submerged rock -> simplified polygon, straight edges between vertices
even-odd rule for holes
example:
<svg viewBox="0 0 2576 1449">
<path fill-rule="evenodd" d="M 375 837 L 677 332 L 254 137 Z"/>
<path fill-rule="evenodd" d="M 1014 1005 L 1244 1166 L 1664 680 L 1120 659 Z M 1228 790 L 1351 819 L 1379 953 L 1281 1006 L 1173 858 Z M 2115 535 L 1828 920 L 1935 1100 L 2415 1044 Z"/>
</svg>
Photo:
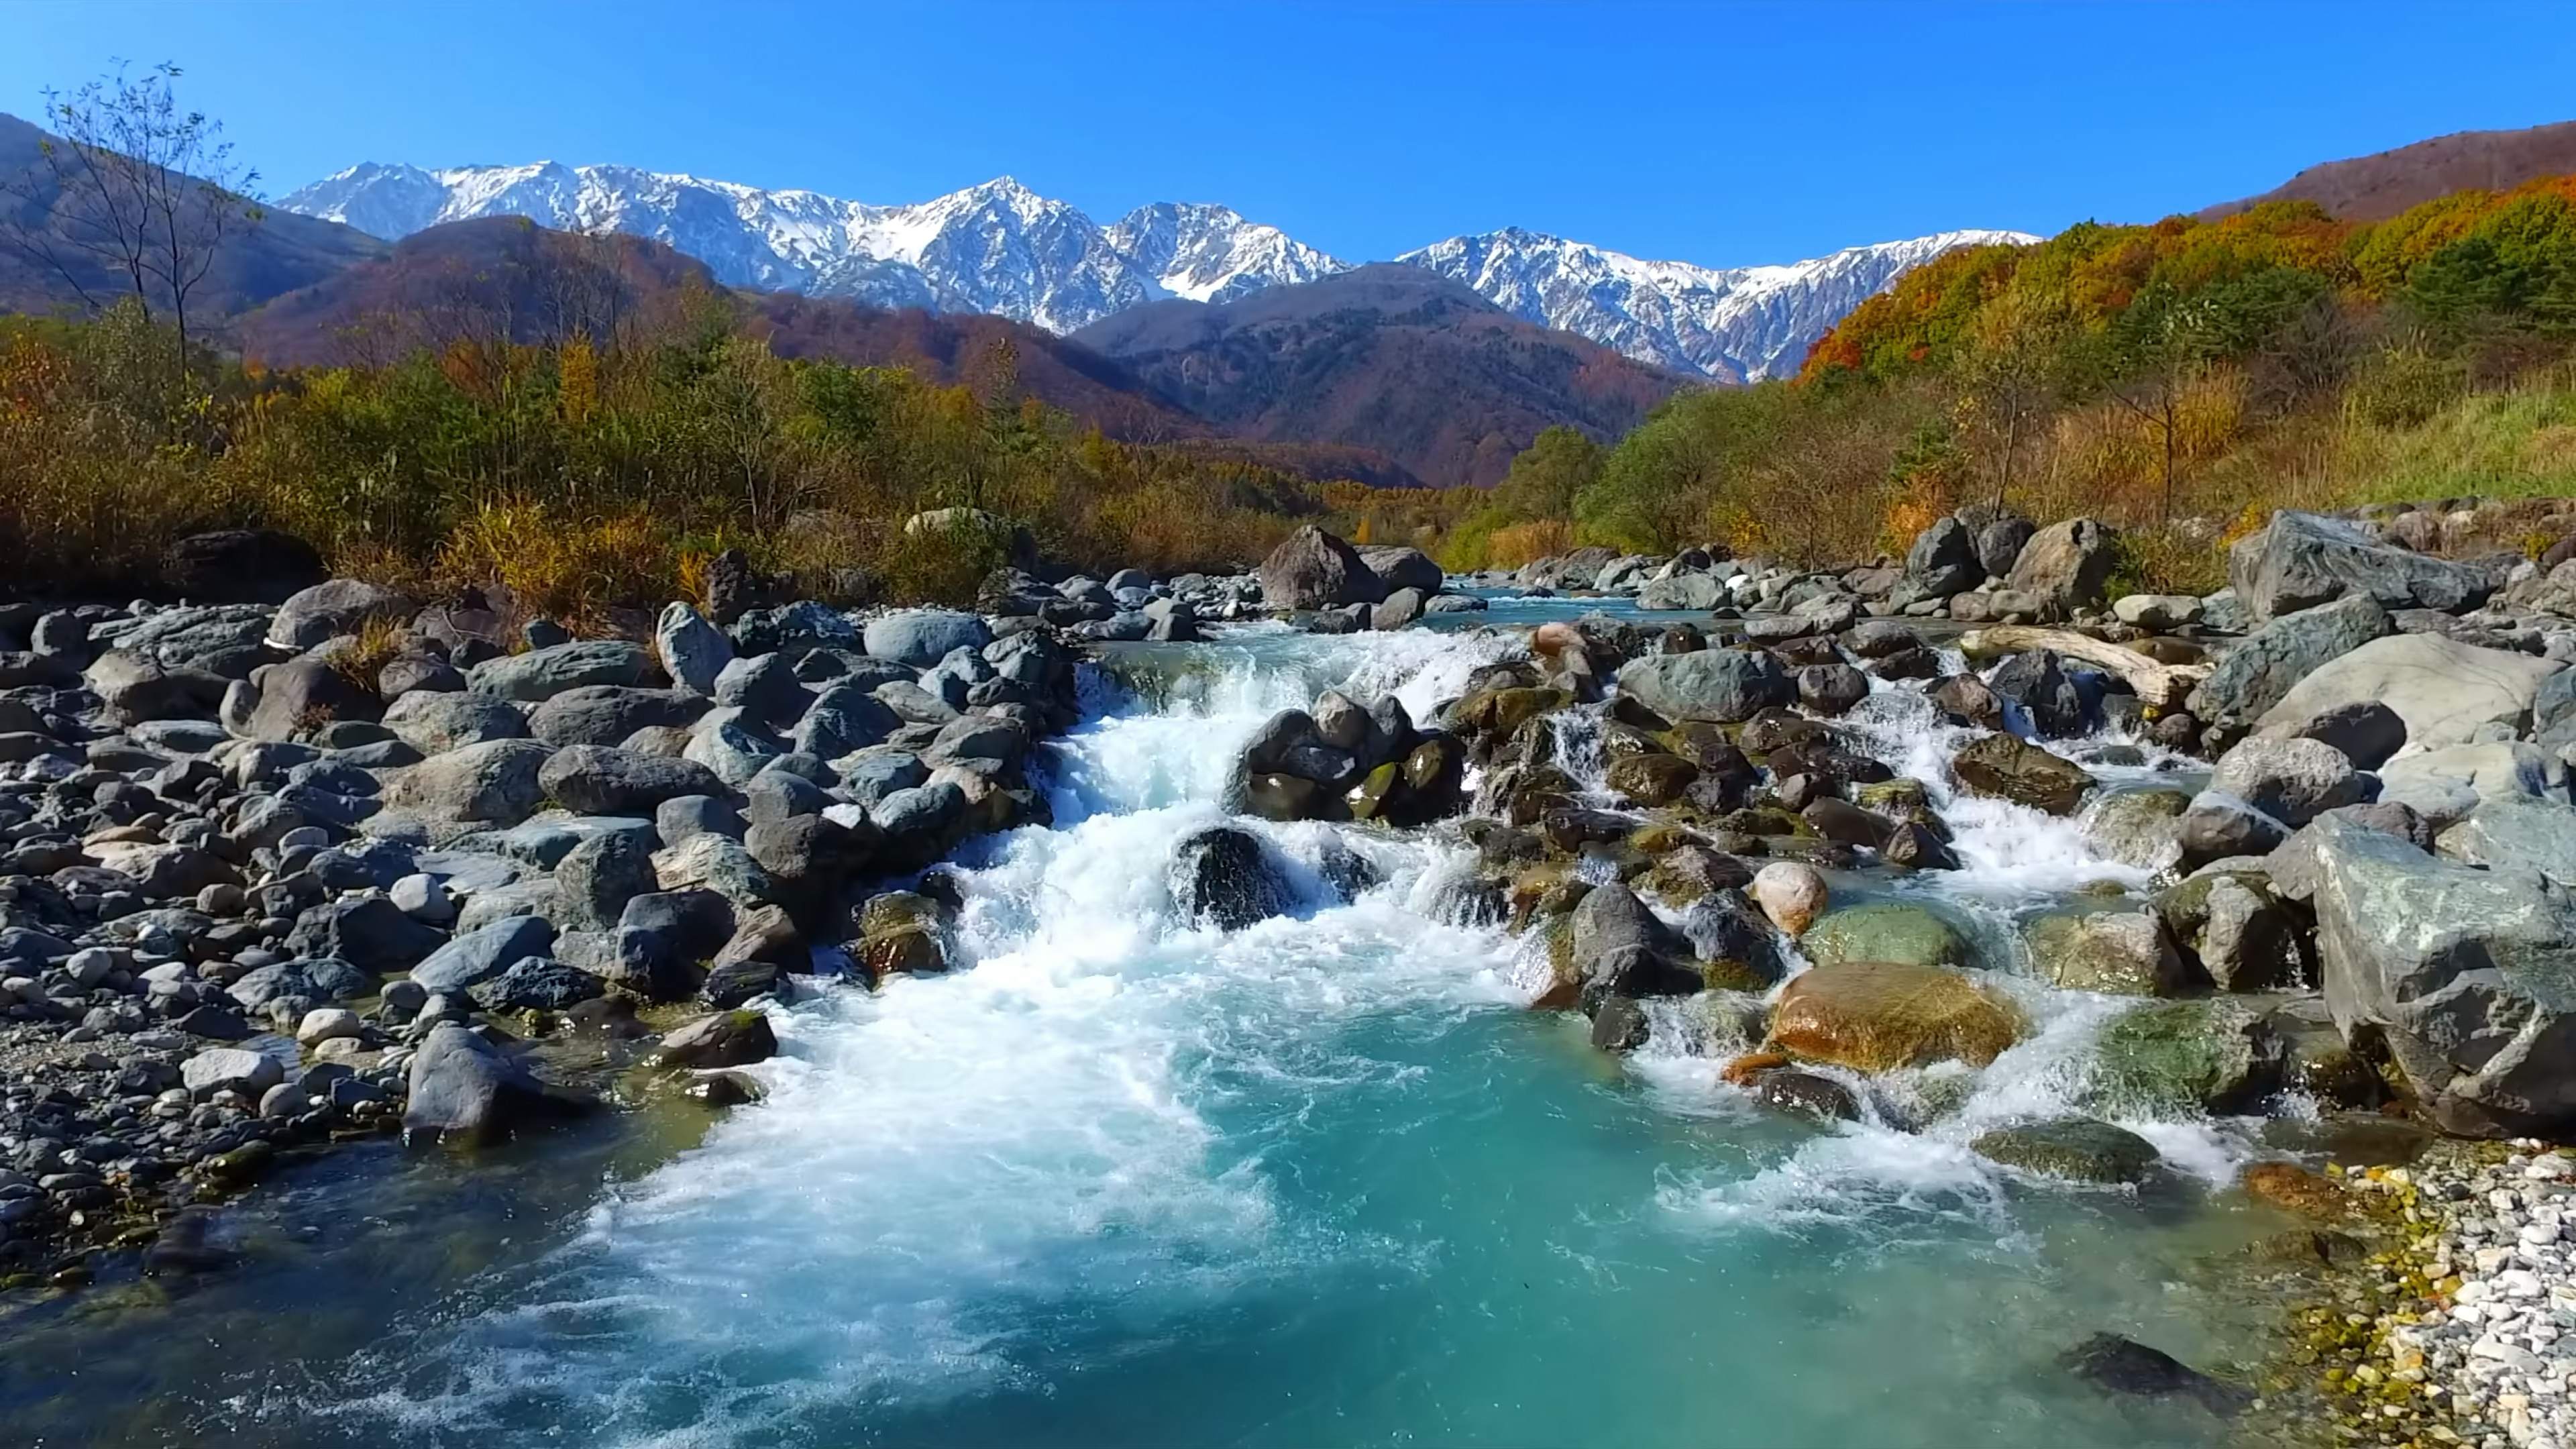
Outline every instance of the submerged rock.
<svg viewBox="0 0 2576 1449">
<path fill-rule="evenodd" d="M 1981 1134 L 1971 1142 L 1972 1150 L 1994 1162 L 2039 1174 L 2095 1183 L 2134 1183 L 2143 1179 L 2159 1159 L 2151 1142 L 2125 1129 L 2092 1118 L 2067 1118 L 2054 1121 L 1997 1129 Z"/>
<path fill-rule="evenodd" d="M 2134 1397 L 2186 1399 L 2221 1417 L 2234 1416 L 2252 1403 L 2254 1396 L 2250 1390 L 2216 1380 L 2155 1349 L 2115 1334 L 2101 1333 L 2066 1354 L 2061 1360 L 2070 1371 L 2108 1393 Z"/>
<path fill-rule="evenodd" d="M 2253 1110 L 2279 1083 L 2283 1058 L 2282 1045 L 2268 1022 L 2243 1005 L 2226 999 L 2157 1001 L 2136 1007 L 2106 1025 L 2097 1037 L 2083 1100 L 2094 1109 L 2119 1117 L 2187 1118 L 2204 1113 L 2230 1115 Z"/>
</svg>

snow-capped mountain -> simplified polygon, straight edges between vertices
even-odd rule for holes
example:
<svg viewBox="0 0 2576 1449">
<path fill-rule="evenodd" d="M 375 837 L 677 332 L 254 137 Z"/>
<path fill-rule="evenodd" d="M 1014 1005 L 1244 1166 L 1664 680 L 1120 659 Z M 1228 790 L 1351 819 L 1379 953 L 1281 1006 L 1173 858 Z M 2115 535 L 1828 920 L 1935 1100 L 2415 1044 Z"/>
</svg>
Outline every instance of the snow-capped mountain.
<svg viewBox="0 0 2576 1449">
<path fill-rule="evenodd" d="M 913 205 L 883 206 L 618 166 L 544 164 L 436 169 L 364 163 L 288 195 L 280 206 L 392 240 L 444 222 L 517 214 L 558 229 L 643 234 L 698 259 L 729 285 L 851 298 L 880 306 L 997 314 L 1066 333 L 1151 300 L 1231 301 L 1265 287 L 1315 281 L 1351 265 L 1218 205 L 1160 203 L 1141 207 L 1104 228 L 1073 205 L 1041 196 L 1007 177 Z M 1853 307 L 1909 269 L 1956 246 L 2035 240 L 2018 232 L 1962 231 L 1855 248 L 1791 265 L 1724 269 L 1646 260 L 1517 228 L 1448 240 L 1396 258 L 1458 280 L 1526 320 L 1585 336 L 1641 360 L 1725 380 L 1757 380 L 1794 371 L 1810 345 Z"/>
<path fill-rule="evenodd" d="M 1144 302 L 1166 298 L 1221 299 L 1273 284 L 1308 281 L 1346 265 L 1222 207 L 1166 204 L 1141 208 L 1107 229 L 1070 204 L 1045 198 L 1007 177 L 909 206 L 875 206 L 798 190 L 772 190 L 617 166 L 546 164 L 427 170 L 370 162 L 284 197 L 282 207 L 392 239 L 442 223 L 496 215 L 522 215 L 558 229 L 627 232 L 661 241 L 704 262 L 727 285 L 845 297 L 885 306 L 999 314 L 1064 333 Z"/>
<path fill-rule="evenodd" d="M 2002 231 L 1953 231 L 1909 240 L 1860 246 L 1789 265 L 1715 269 L 1676 262 L 1649 261 L 1546 235 L 1515 228 L 1450 239 L 1397 258 L 1459 280 L 1524 319 L 1584 335 L 1630 356 L 1709 376 L 1749 381 L 1794 374 L 1812 343 L 1852 310 L 1912 268 L 1960 246 L 2038 241 L 2028 234 Z"/>
</svg>

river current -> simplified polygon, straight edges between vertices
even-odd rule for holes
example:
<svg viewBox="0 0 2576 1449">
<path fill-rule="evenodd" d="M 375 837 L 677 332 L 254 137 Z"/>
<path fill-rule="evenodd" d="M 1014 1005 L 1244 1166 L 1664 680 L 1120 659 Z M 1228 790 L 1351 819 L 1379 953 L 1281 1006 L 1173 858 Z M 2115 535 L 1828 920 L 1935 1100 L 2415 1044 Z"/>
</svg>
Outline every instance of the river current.
<svg viewBox="0 0 2576 1449">
<path fill-rule="evenodd" d="M 1828 1128 L 1770 1114 L 1721 1081 L 1687 1007 L 1661 1008 L 1654 1040 L 1624 1062 L 1593 1050 L 1580 1018 L 1528 1012 L 1530 963 L 1504 930 L 1437 919 L 1440 882 L 1470 860 L 1456 840 L 1323 825 L 1257 826 L 1296 867 L 1300 908 L 1230 935 L 1176 917 L 1167 872 L 1174 841 L 1213 821 L 1232 752 L 1267 715 L 1336 685 L 1364 700 L 1392 689 L 1421 718 L 1518 639 L 1482 628 L 1326 638 L 1253 625 L 1201 646 L 1136 646 L 1086 678 L 1087 717 L 1050 766 L 1056 824 L 981 841 L 960 861 L 959 969 L 881 989 L 810 988 L 776 1015 L 783 1055 L 755 1069 L 770 1095 L 696 1133 L 692 1103 L 510 1150 L 481 1167 L 372 1149 L 290 1181 L 239 1211 L 240 1269 L 177 1290 L 129 1283 L 0 1319 L 0 1411 L 38 1443 L 701 1446 L 1869 1445 L 2211 1444 L 2226 1428 L 2195 1407 L 2115 1402 L 2063 1372 L 2056 1356 L 2095 1331 L 2119 1331 L 2221 1372 L 2266 1350 L 2268 1325 L 2210 1264 L 2279 1224 L 2215 1195 L 2255 1141 L 2254 1122 L 2138 1122 L 2181 1178 L 2149 1192 L 2034 1185 L 1967 1149 L 1984 1127 L 2065 1108 L 2089 1036 L 2120 1004 L 2009 977 L 2013 916 L 2138 873 L 2094 857 L 2073 823 L 1946 793 L 1946 733 L 1916 695 L 1884 684 L 1850 721 L 1900 772 L 1931 781 L 1965 868 L 1907 880 L 1837 879 L 1838 898 L 1901 890 L 1927 897 L 1989 952 L 2037 1029 L 1982 1074 L 1927 1072 L 1890 1085 L 1885 1100 L 1949 1103 L 1917 1132 L 1880 1119 Z M 1340 849 L 1364 856 L 1380 882 L 1346 901 L 1325 868 Z"/>
</svg>

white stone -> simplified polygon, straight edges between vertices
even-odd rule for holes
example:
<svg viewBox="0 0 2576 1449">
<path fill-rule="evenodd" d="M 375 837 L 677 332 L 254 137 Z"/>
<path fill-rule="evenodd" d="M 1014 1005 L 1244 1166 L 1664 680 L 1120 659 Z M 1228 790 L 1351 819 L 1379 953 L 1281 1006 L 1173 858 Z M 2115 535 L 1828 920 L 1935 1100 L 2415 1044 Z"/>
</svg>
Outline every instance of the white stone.
<svg viewBox="0 0 2576 1449">
<path fill-rule="evenodd" d="M 296 1037 L 300 1045 L 313 1046 L 333 1039 L 358 1037 L 363 1029 L 362 1022 L 355 1013 L 344 1008 L 317 1008 L 305 1013 L 298 1027 Z"/>
<path fill-rule="evenodd" d="M 412 918 L 428 924 L 442 925 L 454 920 L 456 913 L 455 902 L 442 882 L 427 873 L 416 873 L 397 879 L 387 894 L 396 907 Z"/>
</svg>

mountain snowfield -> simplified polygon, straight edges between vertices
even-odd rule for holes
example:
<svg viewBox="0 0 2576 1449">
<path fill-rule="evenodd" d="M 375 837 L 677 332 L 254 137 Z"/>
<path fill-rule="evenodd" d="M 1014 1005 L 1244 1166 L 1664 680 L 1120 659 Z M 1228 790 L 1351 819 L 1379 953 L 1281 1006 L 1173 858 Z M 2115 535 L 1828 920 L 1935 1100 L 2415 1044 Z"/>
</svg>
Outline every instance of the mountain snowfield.
<svg viewBox="0 0 2576 1449">
<path fill-rule="evenodd" d="M 1160 203 L 1141 207 L 1104 228 L 1071 204 L 1041 196 L 1007 176 L 914 205 L 877 206 L 795 189 L 775 190 L 621 166 L 542 164 L 429 169 L 399 164 L 363 163 L 286 196 L 280 206 L 391 240 L 443 223 L 497 215 L 523 215 L 553 229 L 641 234 L 698 259 L 729 285 L 853 299 L 875 305 L 1003 315 L 1063 334 L 1151 300 L 1231 301 L 1265 287 L 1312 281 L 1352 266 L 1220 205 Z M 1646 260 L 1517 228 L 1443 241 L 1395 259 L 1453 277 L 1523 319 L 1584 336 L 1646 362 L 1724 380 L 1757 380 L 1794 371 L 1810 344 L 1859 303 L 1909 269 L 1956 246 L 2037 240 L 2013 231 L 1961 231 L 1855 248 L 1791 265 L 1724 269 Z"/>
</svg>

